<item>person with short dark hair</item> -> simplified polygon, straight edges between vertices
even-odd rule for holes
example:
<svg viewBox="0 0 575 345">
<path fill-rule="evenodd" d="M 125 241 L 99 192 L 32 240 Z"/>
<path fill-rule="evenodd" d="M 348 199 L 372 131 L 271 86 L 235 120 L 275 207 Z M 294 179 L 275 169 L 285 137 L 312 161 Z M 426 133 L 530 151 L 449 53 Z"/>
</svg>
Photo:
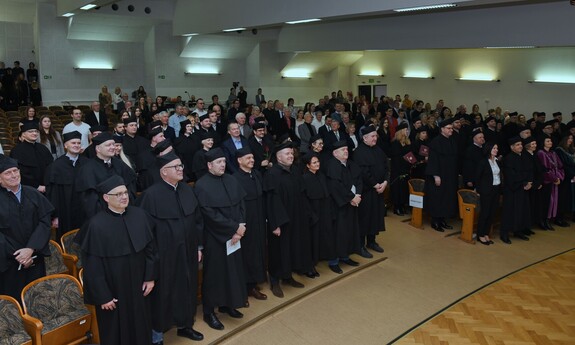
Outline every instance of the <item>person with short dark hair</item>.
<svg viewBox="0 0 575 345">
<path fill-rule="evenodd" d="M 21 139 L 11 151 L 10 156 L 18 161 L 18 165 L 20 169 L 22 180 L 22 184 L 35 188 L 42 193 L 45 193 L 45 184 L 44 179 L 46 170 L 49 164 L 53 163 L 53 158 L 51 153 L 44 145 L 37 142 L 39 136 L 38 123 L 29 122 L 24 124 L 21 128 L 19 136 Z"/>
<path fill-rule="evenodd" d="M 497 209 L 499 205 L 500 188 L 501 182 L 501 171 L 497 162 L 498 148 L 497 144 L 489 142 L 482 149 L 484 156 L 476 161 L 476 170 L 474 180 L 474 184 L 476 191 L 480 196 L 480 210 L 477 231 L 477 237 L 480 243 L 486 245 L 494 244 L 488 235 Z"/>
</svg>

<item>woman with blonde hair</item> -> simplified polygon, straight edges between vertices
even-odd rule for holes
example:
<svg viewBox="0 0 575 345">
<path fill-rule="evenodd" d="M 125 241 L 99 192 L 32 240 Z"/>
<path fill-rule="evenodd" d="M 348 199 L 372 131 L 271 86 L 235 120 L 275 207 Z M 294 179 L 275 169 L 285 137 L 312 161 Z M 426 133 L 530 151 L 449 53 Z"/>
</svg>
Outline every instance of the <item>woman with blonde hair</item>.
<svg viewBox="0 0 575 345">
<path fill-rule="evenodd" d="M 391 144 L 391 170 L 390 168 L 391 194 L 392 200 L 394 207 L 394 213 L 400 216 L 405 216 L 405 205 L 408 204 L 408 186 L 407 182 L 409 178 L 411 167 L 418 161 L 412 152 L 411 143 L 407 131 L 408 131 L 408 127 L 406 123 L 401 123 L 396 129 L 395 136 Z"/>
<path fill-rule="evenodd" d="M 52 123 L 50 118 L 47 114 L 40 117 L 39 142 L 48 148 L 52 155 L 54 160 L 61 156 L 65 154 L 62 137 L 61 138 L 61 134 L 52 127 Z"/>
<path fill-rule="evenodd" d="M 108 107 L 112 105 L 112 95 L 110 94 L 106 85 L 102 86 L 101 91 L 98 97 L 99 103 L 100 101 L 101 108 L 105 110 Z"/>
</svg>

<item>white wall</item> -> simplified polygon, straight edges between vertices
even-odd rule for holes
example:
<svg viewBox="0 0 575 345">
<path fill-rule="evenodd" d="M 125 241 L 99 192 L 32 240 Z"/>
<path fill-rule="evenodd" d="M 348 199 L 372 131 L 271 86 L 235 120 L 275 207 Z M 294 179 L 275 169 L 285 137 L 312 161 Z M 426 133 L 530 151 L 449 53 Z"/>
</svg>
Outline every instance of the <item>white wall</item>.
<svg viewBox="0 0 575 345">
<path fill-rule="evenodd" d="M 7 67 L 13 67 L 13 61 L 19 60 L 22 68 L 27 69 L 29 62 L 35 62 L 37 65 L 36 57 L 34 53 L 35 49 L 34 40 L 34 28 L 32 23 L 0 22 L 0 61 L 4 61 Z"/>
</svg>

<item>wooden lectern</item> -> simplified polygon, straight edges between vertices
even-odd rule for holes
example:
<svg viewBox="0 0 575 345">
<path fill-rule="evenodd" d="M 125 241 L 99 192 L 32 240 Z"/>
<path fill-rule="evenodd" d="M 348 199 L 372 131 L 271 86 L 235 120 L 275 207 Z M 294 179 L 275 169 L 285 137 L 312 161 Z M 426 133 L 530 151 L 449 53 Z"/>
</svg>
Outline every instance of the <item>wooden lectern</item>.
<svg viewBox="0 0 575 345">
<path fill-rule="evenodd" d="M 423 204 L 422 200 L 424 195 L 424 189 L 425 181 L 422 179 L 410 179 L 408 182 L 410 197 L 410 206 L 412 206 L 412 214 L 411 221 L 408 223 L 412 226 L 419 229 L 424 229 L 423 224 L 423 210 L 422 206 Z M 411 201 L 418 201 L 421 200 L 421 204 L 418 205 Z"/>
</svg>

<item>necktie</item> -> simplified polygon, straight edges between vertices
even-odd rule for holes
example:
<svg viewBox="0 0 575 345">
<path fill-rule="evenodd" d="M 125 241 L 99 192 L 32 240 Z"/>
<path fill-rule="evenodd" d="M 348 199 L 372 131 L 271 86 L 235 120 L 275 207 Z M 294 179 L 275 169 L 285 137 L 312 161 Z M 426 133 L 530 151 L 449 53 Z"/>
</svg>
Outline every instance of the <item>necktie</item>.
<svg viewBox="0 0 575 345">
<path fill-rule="evenodd" d="M 334 132 L 337 140 L 339 140 L 340 136 L 339 138 L 339 132 L 335 131 L 337 132 Z"/>
</svg>

